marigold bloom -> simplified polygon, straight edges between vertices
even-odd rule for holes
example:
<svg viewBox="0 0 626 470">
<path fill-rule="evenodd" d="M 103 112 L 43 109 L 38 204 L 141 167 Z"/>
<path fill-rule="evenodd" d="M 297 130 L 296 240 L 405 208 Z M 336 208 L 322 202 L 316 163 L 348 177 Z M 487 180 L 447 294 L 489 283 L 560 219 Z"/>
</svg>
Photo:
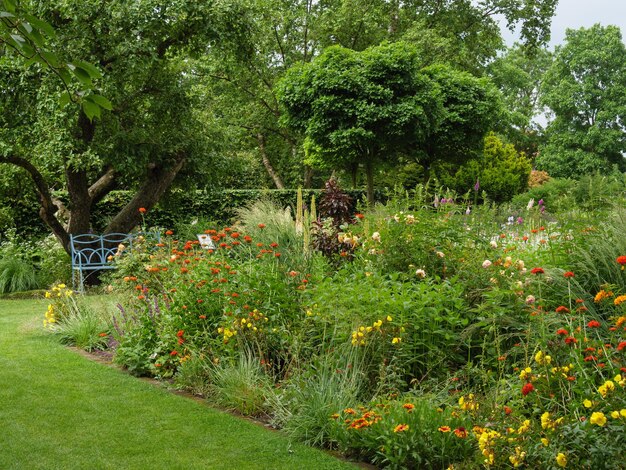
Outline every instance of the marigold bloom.
<svg viewBox="0 0 626 470">
<path fill-rule="evenodd" d="M 572 271 L 568 271 L 564 273 L 564 277 L 567 278 L 573 278 L 575 276 L 573 272 Z"/>
<path fill-rule="evenodd" d="M 626 295 L 620 295 L 614 299 L 614 304 L 615 306 L 619 306 L 621 303 L 626 302 Z"/>
<path fill-rule="evenodd" d="M 568 331 L 565 329 L 561 329 L 563 328 L 559 329 L 556 332 L 557 335 L 562 335 L 566 336 L 568 335 Z"/>
<path fill-rule="evenodd" d="M 407 431 L 409 429 L 409 425 L 407 424 L 399 424 L 394 428 L 393 432 L 396 433 Z"/>
<path fill-rule="evenodd" d="M 570 311 L 567 307 L 563 306 L 560 306 L 555 309 L 556 313 L 569 313 Z"/>
<path fill-rule="evenodd" d="M 613 292 L 602 289 L 598 292 L 594 298 L 594 302 L 598 303 L 605 299 L 612 297 L 614 295 Z"/>
<path fill-rule="evenodd" d="M 626 267 L 626 256 L 618 256 L 616 259 L 617 263 L 621 265 L 622 267 L 623 270 L 625 265 Z"/>
<path fill-rule="evenodd" d="M 595 328 L 600 327 L 600 325 L 599 321 L 595 320 L 592 320 L 588 322 L 587 326 L 590 328 Z"/>
<path fill-rule="evenodd" d="M 141 207 L 137 210 L 142 214 L 145 214 L 147 211 L 147 209 L 143 207 Z"/>
<path fill-rule="evenodd" d="M 539 267 L 536 267 L 531 270 L 532 275 L 533 274 L 536 275 L 543 274 L 545 273 L 544 269 Z"/>
</svg>

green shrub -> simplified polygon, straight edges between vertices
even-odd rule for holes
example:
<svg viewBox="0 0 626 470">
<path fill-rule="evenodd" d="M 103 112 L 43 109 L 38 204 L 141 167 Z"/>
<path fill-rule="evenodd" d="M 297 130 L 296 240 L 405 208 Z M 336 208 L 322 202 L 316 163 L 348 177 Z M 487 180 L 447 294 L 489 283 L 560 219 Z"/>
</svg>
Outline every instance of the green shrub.
<svg viewBox="0 0 626 470">
<path fill-rule="evenodd" d="M 26 260 L 16 257 L 5 255 L 0 261 L 0 293 L 20 292 L 39 288 L 40 286 L 34 266 Z"/>
<path fill-rule="evenodd" d="M 231 411 L 235 411 L 247 416 L 261 416 L 266 414 L 266 398 L 271 388 L 271 381 L 262 367 L 260 359 L 249 352 L 242 352 L 236 362 L 214 365 L 209 369 L 210 383 L 208 390 L 210 400 Z"/>
</svg>

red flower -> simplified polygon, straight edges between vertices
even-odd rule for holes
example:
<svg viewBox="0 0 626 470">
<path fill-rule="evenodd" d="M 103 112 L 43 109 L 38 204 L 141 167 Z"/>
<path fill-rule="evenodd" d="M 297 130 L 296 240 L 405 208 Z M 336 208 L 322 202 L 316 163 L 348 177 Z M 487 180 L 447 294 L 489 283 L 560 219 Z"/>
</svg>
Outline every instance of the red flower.
<svg viewBox="0 0 626 470">
<path fill-rule="evenodd" d="M 466 438 L 468 434 L 466 429 L 463 427 L 459 427 L 454 430 L 455 435 L 460 438 Z"/>
<path fill-rule="evenodd" d="M 569 313 L 569 309 L 567 307 L 563 306 L 560 306 L 555 309 L 556 313 Z"/>
<path fill-rule="evenodd" d="M 531 270 L 532 275 L 533 274 L 536 275 L 540 274 L 544 274 L 544 269 L 539 267 L 536 267 Z"/>
<path fill-rule="evenodd" d="M 617 263 L 618 263 L 623 266 L 626 266 L 626 256 L 618 256 L 616 259 Z"/>
<path fill-rule="evenodd" d="M 622 343 L 621 341 L 617 347 L 617 350 L 620 351 L 622 351 L 625 347 L 626 349 L 626 341 L 622 341 Z"/>
<path fill-rule="evenodd" d="M 572 278 L 574 277 L 574 273 L 572 271 L 568 271 L 564 273 L 564 277 L 567 278 Z"/>
<path fill-rule="evenodd" d="M 512 409 L 508 406 L 504 406 L 504 411 L 506 415 L 510 415 L 512 413 Z"/>
<path fill-rule="evenodd" d="M 273 241 L 270 245 L 270 247 L 274 248 L 278 247 L 278 243 L 274 242 Z"/>
<path fill-rule="evenodd" d="M 259 225 L 258 223 L 258 228 L 262 229 L 266 227 L 265 224 L 260 223 Z"/>
<path fill-rule="evenodd" d="M 165 233 L 165 235 L 169 236 L 173 235 L 174 232 L 171 230 L 167 230 Z"/>
<path fill-rule="evenodd" d="M 577 339 L 571 336 L 565 338 L 565 343 L 568 344 L 575 344 L 577 343 Z"/>
<path fill-rule="evenodd" d="M 142 214 L 145 214 L 147 211 L 147 209 L 143 207 L 141 207 L 137 210 Z"/>
<path fill-rule="evenodd" d="M 527 396 L 528 394 L 534 390 L 534 385 L 533 387 L 532 383 L 528 382 L 522 388 L 522 394 L 523 396 Z"/>
<path fill-rule="evenodd" d="M 364 215 L 360 213 L 356 213 L 358 214 L 355 214 L 355 217 L 359 219 L 363 219 L 364 217 Z"/>
<path fill-rule="evenodd" d="M 564 329 L 558 329 L 556 333 L 558 335 L 562 335 L 566 336 L 568 335 L 568 331 Z"/>
<path fill-rule="evenodd" d="M 174 356 L 178 355 L 178 351 L 174 350 L 170 352 L 170 356 Z"/>
<path fill-rule="evenodd" d="M 179 330 L 176 335 L 176 336 L 180 338 L 181 337 L 184 335 L 184 330 Z"/>
<path fill-rule="evenodd" d="M 588 322 L 587 326 L 590 328 L 595 328 L 600 327 L 600 323 L 596 320 L 592 320 Z"/>
</svg>

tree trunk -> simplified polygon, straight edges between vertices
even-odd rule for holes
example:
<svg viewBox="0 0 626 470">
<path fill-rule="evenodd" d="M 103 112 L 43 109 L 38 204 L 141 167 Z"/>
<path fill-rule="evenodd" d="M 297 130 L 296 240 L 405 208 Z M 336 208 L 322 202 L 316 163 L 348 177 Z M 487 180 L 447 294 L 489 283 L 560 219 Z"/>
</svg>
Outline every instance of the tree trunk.
<svg viewBox="0 0 626 470">
<path fill-rule="evenodd" d="M 140 212 L 140 208 L 144 209 L 148 211 L 153 208 L 169 187 L 185 162 L 185 156 L 179 154 L 174 165 L 170 167 L 165 167 L 162 165 L 150 164 L 147 176 L 143 183 L 133 198 L 111 221 L 105 229 L 103 233 L 127 233 L 142 222 L 142 212 Z"/>
<path fill-rule="evenodd" d="M 367 199 L 369 207 L 373 207 L 374 203 L 374 183 L 373 168 L 373 164 L 371 161 L 367 161 L 365 165 L 366 178 L 367 184 Z"/>
<path fill-rule="evenodd" d="M 284 185 L 280 177 L 275 170 L 272 165 L 269 159 L 266 151 L 265 138 L 264 134 L 258 133 L 257 135 L 257 139 L 262 159 L 263 165 L 265 166 L 266 170 L 273 181 L 277 189 L 284 189 Z"/>
<path fill-rule="evenodd" d="M 358 173 L 358 167 L 359 167 L 358 163 L 353 163 L 350 167 L 351 178 L 352 184 L 352 190 L 356 189 L 357 185 Z"/>
<path fill-rule="evenodd" d="M 304 178 L 304 183 L 303 185 L 304 189 L 310 189 L 312 184 L 312 180 L 314 172 L 313 168 L 307 165 L 305 165 Z"/>
</svg>

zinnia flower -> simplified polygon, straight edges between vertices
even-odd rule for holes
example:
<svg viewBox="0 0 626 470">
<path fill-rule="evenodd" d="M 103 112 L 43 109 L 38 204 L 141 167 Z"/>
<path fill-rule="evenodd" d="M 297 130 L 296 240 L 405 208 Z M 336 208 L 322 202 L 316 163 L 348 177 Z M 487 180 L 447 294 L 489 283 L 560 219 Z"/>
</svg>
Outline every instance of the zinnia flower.
<svg viewBox="0 0 626 470">
<path fill-rule="evenodd" d="M 525 396 L 526 396 L 534 390 L 534 385 L 533 387 L 532 383 L 528 382 L 522 388 L 522 395 Z"/>
<path fill-rule="evenodd" d="M 590 328 L 595 328 L 600 327 L 600 325 L 599 321 L 595 320 L 592 320 L 588 322 L 587 326 Z"/>
<path fill-rule="evenodd" d="M 142 214 L 145 214 L 147 211 L 147 209 L 143 207 L 141 207 L 137 210 Z"/>
<path fill-rule="evenodd" d="M 564 273 L 564 277 L 567 278 L 572 278 L 574 277 L 574 273 L 572 271 L 568 271 Z"/>
<path fill-rule="evenodd" d="M 616 259 L 617 263 L 621 265 L 622 267 L 622 269 L 623 271 L 626 265 L 626 256 L 618 256 Z"/>
<path fill-rule="evenodd" d="M 539 267 L 536 267 L 531 270 L 531 273 L 535 275 L 544 274 L 544 269 Z"/>
</svg>

